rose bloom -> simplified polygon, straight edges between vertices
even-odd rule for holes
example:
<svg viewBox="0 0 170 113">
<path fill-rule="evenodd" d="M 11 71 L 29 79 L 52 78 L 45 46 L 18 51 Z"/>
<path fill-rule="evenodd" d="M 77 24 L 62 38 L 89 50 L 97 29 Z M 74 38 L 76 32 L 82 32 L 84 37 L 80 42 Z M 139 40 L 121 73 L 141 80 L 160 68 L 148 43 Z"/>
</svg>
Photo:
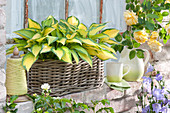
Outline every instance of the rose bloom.
<svg viewBox="0 0 170 113">
<path fill-rule="evenodd" d="M 165 26 L 166 29 L 168 34 L 170 34 L 170 24 L 169 24 Z"/>
<path fill-rule="evenodd" d="M 162 49 L 163 43 L 162 45 L 159 41 L 150 39 L 148 42 L 149 47 L 155 52 L 160 52 Z"/>
<path fill-rule="evenodd" d="M 154 39 L 155 40 L 159 37 L 159 33 L 155 31 L 153 31 L 151 36 L 150 39 Z"/>
<path fill-rule="evenodd" d="M 166 3 L 170 3 L 170 0 L 166 0 L 165 3 L 166 5 Z"/>
<path fill-rule="evenodd" d="M 48 83 L 44 83 L 41 87 L 41 89 L 46 90 L 44 91 L 48 91 L 49 88 L 50 90 L 50 85 Z"/>
<path fill-rule="evenodd" d="M 138 23 L 138 16 L 135 16 L 137 15 L 133 12 L 127 11 L 125 12 L 124 13 L 124 20 L 125 20 L 127 25 L 131 25 L 130 26 L 135 24 Z"/>
<path fill-rule="evenodd" d="M 143 44 L 141 43 L 145 43 L 148 39 L 148 35 L 145 30 L 140 30 L 142 31 L 138 31 L 134 32 L 134 37 L 137 42 Z"/>
</svg>

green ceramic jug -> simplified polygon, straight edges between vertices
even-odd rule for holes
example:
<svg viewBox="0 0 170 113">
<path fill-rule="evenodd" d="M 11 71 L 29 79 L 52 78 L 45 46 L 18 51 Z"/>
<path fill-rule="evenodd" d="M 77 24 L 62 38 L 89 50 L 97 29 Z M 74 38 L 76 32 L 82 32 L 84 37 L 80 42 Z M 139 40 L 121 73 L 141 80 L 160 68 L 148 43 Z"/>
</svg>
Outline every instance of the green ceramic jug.
<svg viewBox="0 0 170 113">
<path fill-rule="evenodd" d="M 144 62 L 143 59 L 139 58 L 136 56 L 131 61 L 129 58 L 129 54 L 131 50 L 126 48 L 123 48 L 125 49 L 121 52 L 121 56 L 119 60 L 119 61 L 130 66 L 131 68 L 129 73 L 122 78 L 125 79 L 127 81 L 137 81 L 141 79 L 141 78 L 144 74 L 145 65 L 146 65 L 149 60 L 150 56 L 150 54 L 148 50 L 144 49 L 143 49 L 146 53 L 146 57 Z M 124 73 L 127 72 L 128 68 L 126 67 L 124 67 L 123 70 Z"/>
</svg>

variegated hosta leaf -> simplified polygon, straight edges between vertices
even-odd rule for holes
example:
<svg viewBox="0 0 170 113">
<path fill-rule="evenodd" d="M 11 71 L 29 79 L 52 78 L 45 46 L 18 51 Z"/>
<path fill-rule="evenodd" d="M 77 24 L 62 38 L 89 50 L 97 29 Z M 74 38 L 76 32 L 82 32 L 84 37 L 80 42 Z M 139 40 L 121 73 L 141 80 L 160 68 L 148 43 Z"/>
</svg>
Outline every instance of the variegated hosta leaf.
<svg viewBox="0 0 170 113">
<path fill-rule="evenodd" d="M 52 27 L 45 27 L 43 31 L 42 30 L 43 36 L 46 36 L 50 33 L 56 29 Z"/>
<path fill-rule="evenodd" d="M 87 48 L 86 50 L 90 55 L 95 56 L 98 54 L 97 50 L 93 49 L 89 49 Z"/>
<path fill-rule="evenodd" d="M 78 29 L 77 32 L 81 35 L 82 35 L 84 39 L 85 37 L 86 39 L 87 35 L 88 32 L 82 29 Z"/>
<path fill-rule="evenodd" d="M 40 24 L 33 20 L 29 18 L 28 19 L 28 28 L 30 28 L 41 29 L 41 28 Z"/>
<path fill-rule="evenodd" d="M 32 53 L 27 53 L 23 58 L 22 60 L 22 64 L 24 68 L 28 71 L 29 71 L 29 70 L 33 64 L 38 58 L 39 57 L 35 57 Z"/>
<path fill-rule="evenodd" d="M 48 37 L 42 37 L 38 39 L 35 40 L 40 43 L 41 42 Z"/>
<path fill-rule="evenodd" d="M 18 35 L 27 40 L 31 39 L 36 33 L 36 32 L 31 31 L 23 29 L 13 32 Z"/>
<path fill-rule="evenodd" d="M 78 44 L 82 45 L 81 41 L 75 38 L 74 39 L 70 39 L 65 42 L 68 43 L 80 43 Z"/>
<path fill-rule="evenodd" d="M 41 34 L 40 33 L 36 33 L 32 38 L 27 41 L 27 43 L 28 43 L 36 39 L 37 39 L 41 38 Z"/>
<path fill-rule="evenodd" d="M 81 52 L 78 51 L 78 55 L 85 61 L 88 63 L 89 63 L 89 64 L 92 68 L 92 60 L 90 55 L 89 54 L 85 54 Z"/>
<path fill-rule="evenodd" d="M 88 44 L 94 46 L 96 46 L 96 43 L 92 40 L 88 38 L 83 39 L 85 38 L 79 38 L 83 43 Z"/>
<path fill-rule="evenodd" d="M 73 39 L 76 35 L 77 33 L 76 32 L 72 34 L 68 34 L 66 35 L 67 39 Z"/>
<path fill-rule="evenodd" d="M 107 26 L 105 25 L 101 25 L 97 27 L 93 27 L 89 30 L 88 35 L 90 38 L 95 35 L 105 27 Z"/>
<path fill-rule="evenodd" d="M 99 24 L 95 23 L 92 23 L 89 28 L 89 29 L 101 26 L 106 25 L 108 23 L 103 23 Z"/>
<path fill-rule="evenodd" d="M 107 43 L 110 44 L 119 44 L 119 43 L 112 40 L 105 40 L 107 41 L 102 41 Z"/>
<path fill-rule="evenodd" d="M 84 48 L 79 45 L 75 45 L 71 46 L 71 49 L 73 49 L 77 51 L 78 52 L 80 52 L 84 54 L 88 55 L 88 53 Z"/>
<path fill-rule="evenodd" d="M 65 53 L 62 48 L 59 47 L 55 50 L 53 47 L 52 52 L 58 57 L 61 61 L 61 59 Z M 66 54 L 67 54 L 67 53 L 66 52 Z"/>
<path fill-rule="evenodd" d="M 87 28 L 82 22 L 80 25 L 79 23 L 78 29 L 81 29 L 86 31 L 87 29 Z"/>
<path fill-rule="evenodd" d="M 102 60 L 115 59 L 117 59 L 113 54 L 106 50 L 100 50 L 102 51 L 98 51 L 98 53 L 97 57 L 101 59 Z"/>
<path fill-rule="evenodd" d="M 79 58 L 77 54 L 74 50 L 70 50 L 72 54 L 74 59 L 76 62 L 77 65 L 79 62 Z"/>
<path fill-rule="evenodd" d="M 40 32 L 41 30 L 42 29 L 30 28 L 25 28 L 25 30 L 36 32 Z"/>
<path fill-rule="evenodd" d="M 72 59 L 71 52 L 67 47 L 63 46 L 61 48 L 63 49 L 64 53 L 65 53 L 61 59 L 65 62 L 71 63 L 72 65 Z"/>
<path fill-rule="evenodd" d="M 37 56 L 41 50 L 42 48 L 42 46 L 40 45 L 33 45 L 33 47 L 31 49 L 32 52 L 35 57 L 37 57 Z"/>
<path fill-rule="evenodd" d="M 56 41 L 58 38 L 58 37 L 51 36 L 47 36 L 48 44 L 49 45 Z"/>
<path fill-rule="evenodd" d="M 113 29 L 107 29 L 103 31 L 102 32 L 102 33 L 107 35 L 111 38 L 114 38 L 116 35 L 117 37 L 117 35 L 119 32 L 119 30 Z"/>
<path fill-rule="evenodd" d="M 46 53 L 51 51 L 52 47 L 47 44 L 44 44 L 40 53 Z"/>
<path fill-rule="evenodd" d="M 52 25 L 56 24 L 58 21 L 51 15 L 46 18 L 48 19 L 52 19 Z"/>
<path fill-rule="evenodd" d="M 97 34 L 90 38 L 94 40 L 99 39 L 108 38 L 109 40 L 109 36 L 105 34 L 101 33 Z"/>
<path fill-rule="evenodd" d="M 25 48 L 31 48 L 34 44 L 36 42 L 28 42 L 30 43 L 26 43 L 28 44 L 23 47 Z"/>
<path fill-rule="evenodd" d="M 59 24 L 63 26 L 67 26 L 66 30 L 68 28 L 70 31 L 75 32 L 75 30 L 71 27 L 72 26 L 65 21 L 66 20 L 60 19 L 60 23 Z M 65 25 L 62 25 L 63 24 Z"/>
<path fill-rule="evenodd" d="M 21 44 L 25 44 L 26 46 L 27 42 L 25 39 L 17 38 L 13 38 L 15 42 L 16 43 Z"/>
<path fill-rule="evenodd" d="M 63 44 L 64 46 L 67 39 L 64 37 L 63 37 L 58 40 L 56 41 Z"/>
<path fill-rule="evenodd" d="M 75 16 L 71 16 L 67 18 L 67 22 L 72 25 L 74 26 L 78 26 L 79 25 L 79 21 Z"/>
<path fill-rule="evenodd" d="M 106 46 L 108 45 L 102 44 L 100 43 L 99 45 L 103 48 L 104 48 L 110 51 L 115 54 L 116 54 L 115 50 L 113 48 Z"/>
</svg>

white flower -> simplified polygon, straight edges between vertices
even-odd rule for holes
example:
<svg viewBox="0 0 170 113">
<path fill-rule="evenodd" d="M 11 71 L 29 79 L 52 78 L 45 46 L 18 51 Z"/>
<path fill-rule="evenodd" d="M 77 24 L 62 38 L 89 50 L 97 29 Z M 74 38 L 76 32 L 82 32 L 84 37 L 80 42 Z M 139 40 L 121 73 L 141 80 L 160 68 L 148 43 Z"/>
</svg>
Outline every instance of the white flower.
<svg viewBox="0 0 170 113">
<path fill-rule="evenodd" d="M 37 111 L 41 111 L 41 108 L 38 108 Z"/>
<path fill-rule="evenodd" d="M 61 99 L 61 97 L 53 97 L 53 99 Z"/>
<path fill-rule="evenodd" d="M 41 85 L 41 89 L 46 90 L 44 91 L 48 91 L 50 89 L 50 85 L 47 83 L 43 83 L 45 84 Z"/>
</svg>

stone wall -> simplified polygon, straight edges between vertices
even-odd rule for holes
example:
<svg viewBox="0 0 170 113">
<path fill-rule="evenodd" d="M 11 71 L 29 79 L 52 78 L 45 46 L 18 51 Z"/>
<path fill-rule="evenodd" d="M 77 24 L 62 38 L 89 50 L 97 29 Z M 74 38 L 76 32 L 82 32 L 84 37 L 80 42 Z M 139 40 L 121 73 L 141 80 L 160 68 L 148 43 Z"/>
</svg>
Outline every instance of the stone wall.
<svg viewBox="0 0 170 113">
<path fill-rule="evenodd" d="M 5 29 L 6 19 L 5 10 L 3 9 L 6 4 L 6 0 L 0 0 L 0 109 L 1 107 L 5 102 L 6 96 L 5 80 L 6 79 L 4 66 L 6 59 L 5 48 L 6 50 L 5 46 L 6 40 L 6 36 Z M 1 111 L 0 111 L 1 113 L 3 112 Z"/>
</svg>

